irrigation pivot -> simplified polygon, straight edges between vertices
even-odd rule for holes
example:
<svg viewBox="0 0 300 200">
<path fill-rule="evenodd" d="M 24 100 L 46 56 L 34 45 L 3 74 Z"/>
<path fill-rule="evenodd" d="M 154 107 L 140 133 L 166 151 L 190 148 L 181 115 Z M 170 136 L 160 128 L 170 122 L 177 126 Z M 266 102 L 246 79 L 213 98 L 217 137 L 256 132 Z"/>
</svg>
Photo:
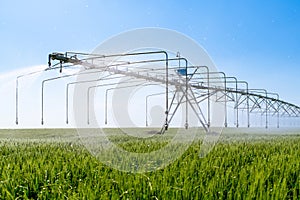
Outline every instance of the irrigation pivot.
<svg viewBox="0 0 300 200">
<path fill-rule="evenodd" d="M 242 119 L 246 118 L 245 127 L 253 127 L 251 123 L 251 119 L 263 116 L 265 117 L 264 127 L 268 128 L 270 122 L 267 120 L 271 117 L 276 118 L 276 127 L 280 128 L 280 117 L 300 117 L 300 107 L 280 99 L 278 94 L 270 92 L 264 89 L 254 89 L 250 88 L 248 82 L 239 80 L 233 76 L 228 76 L 223 72 L 210 71 L 208 67 L 199 65 L 192 65 L 186 58 L 175 56 L 165 51 L 138 51 L 140 52 L 113 54 L 105 55 L 73 52 L 59 53 L 53 53 L 48 55 L 48 68 L 43 71 L 58 70 L 61 72 L 66 68 L 71 66 L 76 67 L 81 67 L 82 70 L 70 75 L 52 77 L 43 81 L 42 90 L 42 96 L 45 91 L 44 84 L 58 79 L 91 74 L 99 74 L 98 78 L 83 80 L 85 81 L 71 81 L 67 84 L 66 91 L 66 123 L 68 123 L 69 89 L 71 85 L 94 83 L 94 86 L 87 87 L 87 113 L 82 114 L 88 118 L 86 120 L 88 125 L 90 122 L 89 106 L 90 90 L 102 87 L 113 87 L 106 90 L 106 95 L 108 90 L 120 90 L 132 87 L 131 85 L 140 87 L 144 86 L 149 88 L 154 85 L 159 85 L 165 88 L 163 92 L 149 91 L 144 97 L 144 101 L 146 100 L 146 121 L 146 126 L 148 126 L 148 111 L 149 97 L 155 98 L 164 96 L 164 119 L 161 123 L 161 133 L 167 131 L 180 106 L 185 107 L 183 116 L 185 129 L 189 129 L 190 118 L 187 112 L 192 112 L 201 127 L 208 133 L 211 126 L 213 108 L 211 104 L 213 101 L 222 103 L 225 113 L 225 120 L 222 126 L 226 127 L 230 125 L 230 118 L 233 126 L 239 127 Z M 16 123 L 19 123 L 18 111 L 19 113 L 18 99 L 21 98 L 18 92 L 18 83 L 16 85 Z M 42 124 L 45 124 L 44 113 L 44 103 L 42 98 Z M 107 97 L 106 97 L 105 108 L 107 112 Z M 181 65 L 179 61 L 184 61 L 186 65 Z M 138 84 L 136 83 L 143 80 L 145 83 Z M 105 121 L 107 124 L 107 114 L 106 112 Z M 17 78 L 17 83 L 19 78 L 26 75 L 22 75 Z M 123 80 L 127 77 L 127 81 Z M 233 112 L 229 112 L 230 108 Z"/>
</svg>

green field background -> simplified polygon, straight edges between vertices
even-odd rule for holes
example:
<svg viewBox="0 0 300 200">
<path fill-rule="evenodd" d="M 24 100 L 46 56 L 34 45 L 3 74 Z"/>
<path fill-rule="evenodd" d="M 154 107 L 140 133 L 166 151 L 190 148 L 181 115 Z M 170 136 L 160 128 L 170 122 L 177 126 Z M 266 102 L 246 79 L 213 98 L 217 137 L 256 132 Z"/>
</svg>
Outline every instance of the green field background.
<svg viewBox="0 0 300 200">
<path fill-rule="evenodd" d="M 198 158 L 202 140 L 199 136 L 183 155 L 165 168 L 151 172 L 139 174 L 119 171 L 103 164 L 90 154 L 81 143 L 75 129 L 26 129 L 12 130 L 0 130 L 0 199 L 300 199 L 300 132 L 283 130 L 279 131 L 263 131 L 253 130 L 247 132 L 241 129 L 225 129 L 218 143 L 209 154 L 202 158 Z M 118 136 L 117 130 L 111 129 L 112 136 L 110 139 L 127 150 L 136 149 L 147 152 L 148 143 L 155 147 L 159 147 L 168 142 L 168 138 L 160 139 L 160 135 L 150 139 L 134 139 L 129 142 L 127 137 L 122 141 L 122 136 Z"/>
</svg>

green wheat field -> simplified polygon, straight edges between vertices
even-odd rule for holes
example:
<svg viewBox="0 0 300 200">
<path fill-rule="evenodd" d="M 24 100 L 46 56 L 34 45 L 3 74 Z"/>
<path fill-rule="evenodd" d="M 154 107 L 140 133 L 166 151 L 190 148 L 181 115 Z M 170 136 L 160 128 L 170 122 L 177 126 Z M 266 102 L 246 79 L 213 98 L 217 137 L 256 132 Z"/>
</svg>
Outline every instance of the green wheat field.
<svg viewBox="0 0 300 200">
<path fill-rule="evenodd" d="M 218 143 L 209 154 L 202 158 L 198 157 L 202 141 L 201 137 L 197 138 L 182 156 L 166 167 L 152 172 L 138 174 L 119 171 L 103 164 L 90 154 L 86 148 L 82 145 L 75 129 L 20 129 L 18 130 L 0 130 L 0 199 L 296 199 L 300 199 L 300 131 L 255 131 L 247 132 L 242 129 L 226 129 L 221 136 Z M 129 139 L 122 135 L 118 135 L 117 130 L 111 129 L 112 135 L 110 139 L 122 147 L 130 151 L 145 152 L 161 147 L 168 142 L 168 136 L 158 135 L 150 139 Z"/>
</svg>

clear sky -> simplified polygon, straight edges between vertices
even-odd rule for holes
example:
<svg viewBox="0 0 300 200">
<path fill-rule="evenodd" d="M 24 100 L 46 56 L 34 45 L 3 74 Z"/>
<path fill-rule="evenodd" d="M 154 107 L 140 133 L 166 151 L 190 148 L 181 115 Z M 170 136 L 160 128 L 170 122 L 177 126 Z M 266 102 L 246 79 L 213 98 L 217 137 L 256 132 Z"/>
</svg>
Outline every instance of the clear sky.
<svg viewBox="0 0 300 200">
<path fill-rule="evenodd" d="M 7 0 L 0 0 L 0 75 L 10 71 L 47 63 L 47 54 L 53 52 L 76 51 L 89 52 L 108 37 L 130 29 L 148 27 L 161 27 L 175 30 L 187 35 L 195 40 L 206 49 L 220 71 L 224 71 L 228 74 L 249 82 L 251 88 L 264 88 L 271 92 L 276 92 L 280 94 L 281 98 L 292 103 L 300 105 L 300 94 L 299 90 L 300 82 L 300 1 L 296 0 L 238 0 L 197 0 L 193 1 L 159 0 L 146 1 L 136 0 L 84 0 L 80 1 L 56 0 L 47 1 L 29 0 L 25 1 Z"/>
</svg>

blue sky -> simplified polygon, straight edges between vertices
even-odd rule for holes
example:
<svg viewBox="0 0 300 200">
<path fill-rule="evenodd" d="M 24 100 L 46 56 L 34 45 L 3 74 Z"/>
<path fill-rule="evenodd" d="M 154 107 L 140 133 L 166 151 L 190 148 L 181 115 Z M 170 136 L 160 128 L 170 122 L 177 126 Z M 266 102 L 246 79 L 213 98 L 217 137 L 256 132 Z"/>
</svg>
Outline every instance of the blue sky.
<svg viewBox="0 0 300 200">
<path fill-rule="evenodd" d="M 24 1 L 6 0 L 0 0 L 0 74 L 30 66 L 47 64 L 47 54 L 56 51 L 76 51 L 89 52 L 108 37 L 130 29 L 148 27 L 161 27 L 176 30 L 192 38 L 205 48 L 214 61 L 219 70 L 243 80 L 247 80 L 252 88 L 265 88 L 271 92 L 278 92 L 283 99 L 300 105 L 300 96 L 298 89 L 300 82 L 300 1 L 292 0 L 288 1 L 282 0 L 246 0 L 242 1 L 226 0 L 202 0 L 188 1 L 154 0 L 150 1 L 126 0 L 122 1 L 108 0 L 101 1 L 91 0 L 74 1 L 62 0 L 43 1 L 33 0 Z"/>
</svg>

